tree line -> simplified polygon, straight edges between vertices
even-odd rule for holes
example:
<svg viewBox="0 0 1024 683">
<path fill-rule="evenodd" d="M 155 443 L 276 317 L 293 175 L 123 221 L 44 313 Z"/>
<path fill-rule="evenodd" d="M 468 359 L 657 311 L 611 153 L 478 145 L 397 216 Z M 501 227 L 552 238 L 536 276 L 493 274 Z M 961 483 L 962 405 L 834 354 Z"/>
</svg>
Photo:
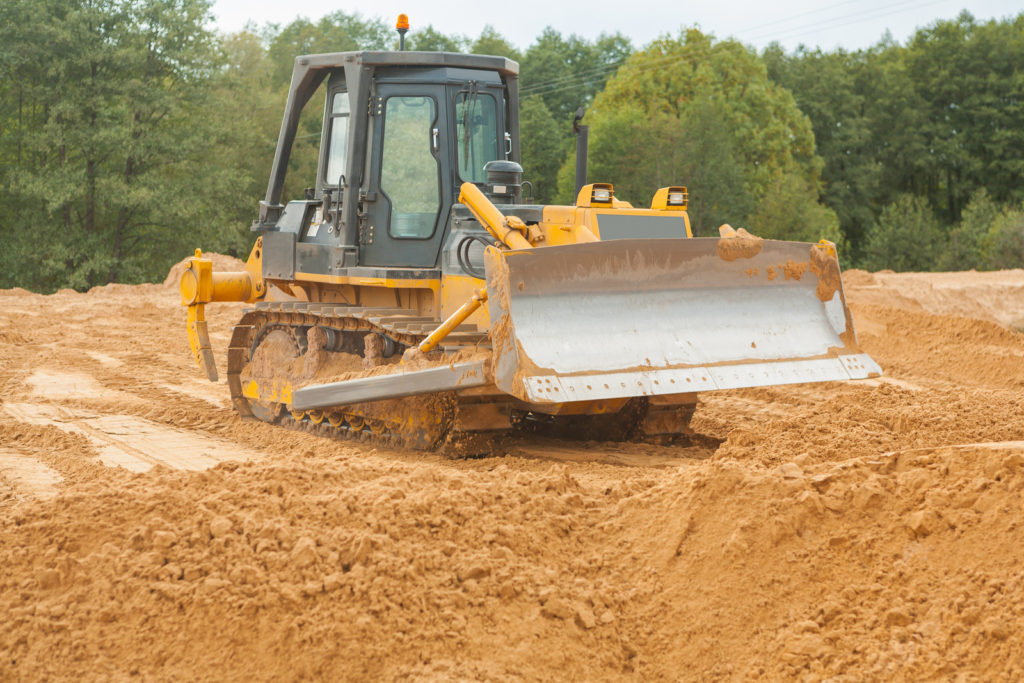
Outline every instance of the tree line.
<svg viewBox="0 0 1024 683">
<path fill-rule="evenodd" d="M 771 78 L 788 89 L 812 123 L 819 157 L 824 161 L 822 201 L 837 213 L 852 261 L 870 268 L 911 270 L 1021 267 L 1024 263 L 1024 18 L 1024 13 L 1004 20 L 979 23 L 966 11 L 953 20 L 939 21 L 919 30 L 903 46 L 887 37 L 870 49 L 853 52 L 802 49 L 791 55 L 772 45 L 762 56 Z"/>
<path fill-rule="evenodd" d="M 643 206 L 659 186 L 682 183 L 690 188 L 692 218 L 697 234 L 710 235 L 724 221 L 770 238 L 808 240 L 826 238 L 838 243 L 845 265 L 906 270 L 1022 267 L 1024 261 L 1024 16 L 980 23 L 966 13 L 921 29 L 903 45 L 886 37 L 868 50 L 755 49 L 689 29 L 638 48 L 617 32 L 589 40 L 547 28 L 523 51 L 490 26 L 474 38 L 416 26 L 406 39 L 409 49 L 498 54 L 520 62 L 522 162 L 537 202 L 572 202 L 574 157 L 572 114 L 582 105 L 591 128 L 590 179 L 614 182 L 617 196 Z M 397 36 L 384 20 L 343 12 L 221 35 L 210 30 L 210 3 L 205 0 L 8 0 L 0 7 L 0 287 L 22 286 L 38 291 L 160 280 L 170 265 L 198 247 L 245 257 L 252 239 L 249 225 L 264 191 L 295 55 L 361 49 L 396 49 Z M 313 105 L 303 118 L 286 179 L 285 197 L 298 197 L 314 177 L 322 113 Z"/>
</svg>

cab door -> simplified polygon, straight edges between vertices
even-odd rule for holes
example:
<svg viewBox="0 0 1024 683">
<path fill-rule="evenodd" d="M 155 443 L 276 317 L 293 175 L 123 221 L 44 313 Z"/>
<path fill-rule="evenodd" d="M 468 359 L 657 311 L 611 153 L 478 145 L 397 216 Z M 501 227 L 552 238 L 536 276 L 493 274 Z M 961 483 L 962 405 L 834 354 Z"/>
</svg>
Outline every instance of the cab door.
<svg viewBox="0 0 1024 683">
<path fill-rule="evenodd" d="M 360 195 L 364 208 L 360 223 L 360 264 L 372 266 L 432 267 L 436 265 L 453 196 L 452 183 L 445 158 L 448 125 L 443 86 L 381 84 L 371 100 L 371 109 L 374 113 L 369 152 L 368 182 Z"/>
</svg>

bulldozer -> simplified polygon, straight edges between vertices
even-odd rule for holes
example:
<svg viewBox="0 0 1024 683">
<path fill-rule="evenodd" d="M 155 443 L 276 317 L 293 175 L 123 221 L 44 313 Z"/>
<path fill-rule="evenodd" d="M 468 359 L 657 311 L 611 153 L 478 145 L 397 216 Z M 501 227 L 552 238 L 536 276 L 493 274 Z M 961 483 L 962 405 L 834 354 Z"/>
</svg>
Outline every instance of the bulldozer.
<svg viewBox="0 0 1024 683">
<path fill-rule="evenodd" d="M 540 205 L 524 199 L 518 115 L 518 64 L 503 57 L 397 49 L 297 56 L 265 197 L 252 226 L 255 242 L 242 272 L 217 272 L 198 249 L 179 280 L 192 353 L 211 381 L 219 380 L 204 313 L 207 303 L 230 301 L 249 303 L 229 337 L 226 380 L 239 416 L 338 436 L 378 439 L 424 450 L 477 442 L 519 429 L 588 439 L 644 439 L 670 441 L 691 434 L 689 423 L 701 392 L 796 383 L 859 379 L 880 375 L 878 364 L 860 350 L 844 295 L 835 244 L 765 240 L 723 224 L 718 237 L 694 237 L 687 212 L 688 192 L 684 185 L 653 188 L 651 207 L 637 207 L 615 196 L 614 184 L 581 180 L 572 206 Z M 282 204 L 284 180 L 303 109 L 321 87 L 326 92 L 315 186 Z"/>
</svg>

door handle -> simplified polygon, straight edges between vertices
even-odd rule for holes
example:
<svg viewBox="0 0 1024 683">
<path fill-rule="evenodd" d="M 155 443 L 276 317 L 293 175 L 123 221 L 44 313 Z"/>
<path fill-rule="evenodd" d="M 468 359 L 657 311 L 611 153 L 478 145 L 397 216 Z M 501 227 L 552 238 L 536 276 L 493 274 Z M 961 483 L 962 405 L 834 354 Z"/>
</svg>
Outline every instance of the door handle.
<svg viewBox="0 0 1024 683">
<path fill-rule="evenodd" d="M 438 136 L 439 132 L 438 128 L 432 128 L 432 149 L 435 153 L 439 150 L 438 143 Z"/>
</svg>

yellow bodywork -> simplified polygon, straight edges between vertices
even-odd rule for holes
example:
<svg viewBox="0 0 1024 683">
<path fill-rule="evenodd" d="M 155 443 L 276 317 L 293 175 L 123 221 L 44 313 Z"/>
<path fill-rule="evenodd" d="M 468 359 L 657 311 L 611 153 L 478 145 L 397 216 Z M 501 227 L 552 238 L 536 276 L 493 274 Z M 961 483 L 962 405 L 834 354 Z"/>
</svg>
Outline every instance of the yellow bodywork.
<svg viewBox="0 0 1024 683">
<path fill-rule="evenodd" d="M 292 399 L 293 388 L 290 381 L 282 380 L 278 382 L 273 382 L 261 386 L 257 381 L 251 380 L 242 384 L 242 394 L 246 397 L 255 401 L 267 401 L 281 403 L 286 405 L 291 403 Z"/>
</svg>

